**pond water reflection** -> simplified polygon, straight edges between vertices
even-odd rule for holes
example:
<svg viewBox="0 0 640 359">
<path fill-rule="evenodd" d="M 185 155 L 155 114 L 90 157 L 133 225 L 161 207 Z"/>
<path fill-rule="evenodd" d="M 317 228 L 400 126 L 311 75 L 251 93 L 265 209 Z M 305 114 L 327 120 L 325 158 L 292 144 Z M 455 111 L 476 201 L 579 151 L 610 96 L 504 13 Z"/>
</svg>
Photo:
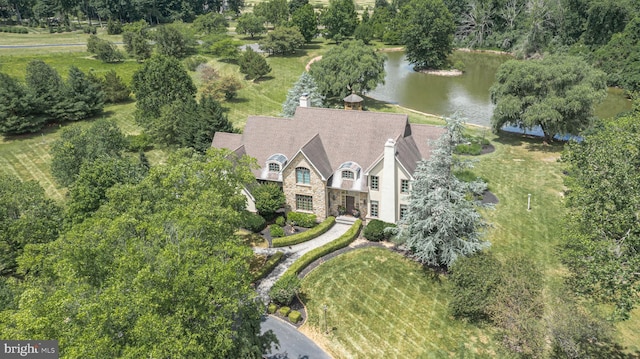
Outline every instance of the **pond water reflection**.
<svg viewBox="0 0 640 359">
<path fill-rule="evenodd" d="M 463 75 L 450 77 L 424 74 L 415 72 L 405 58 L 403 52 L 391 52 L 386 54 L 388 58 L 385 66 L 386 72 L 385 84 L 380 86 L 366 95 L 387 102 L 396 103 L 408 108 L 432 114 L 449 116 L 456 112 L 467 119 L 467 122 L 485 126 L 489 126 L 494 107 L 491 103 L 489 90 L 494 80 L 497 69 L 504 62 L 512 58 L 510 56 L 486 53 L 455 52 L 454 57 L 464 62 L 466 69 Z M 607 98 L 596 109 L 596 115 L 606 118 L 614 116 L 620 112 L 631 110 L 631 102 L 624 97 L 623 91 L 616 89 L 610 89 Z"/>
</svg>

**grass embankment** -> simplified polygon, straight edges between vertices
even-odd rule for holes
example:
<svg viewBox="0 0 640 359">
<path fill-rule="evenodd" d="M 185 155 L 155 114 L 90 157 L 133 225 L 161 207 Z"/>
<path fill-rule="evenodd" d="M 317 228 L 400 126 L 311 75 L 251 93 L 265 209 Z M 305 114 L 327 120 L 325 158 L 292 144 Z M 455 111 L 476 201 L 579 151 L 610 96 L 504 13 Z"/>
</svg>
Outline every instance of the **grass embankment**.
<svg viewBox="0 0 640 359">
<path fill-rule="evenodd" d="M 368 248 L 346 253 L 327 262 L 309 274 L 303 281 L 303 285 L 308 313 L 308 322 L 300 329 L 318 342 L 336 358 L 438 358 L 458 356 L 471 357 L 496 357 L 495 344 L 491 339 L 491 334 L 482 329 L 452 319 L 447 312 L 448 297 L 444 289 L 445 283 L 428 276 L 420 265 L 386 249 Z M 323 308 L 327 304 L 327 324 L 329 335 L 324 334 L 325 326 Z"/>
</svg>

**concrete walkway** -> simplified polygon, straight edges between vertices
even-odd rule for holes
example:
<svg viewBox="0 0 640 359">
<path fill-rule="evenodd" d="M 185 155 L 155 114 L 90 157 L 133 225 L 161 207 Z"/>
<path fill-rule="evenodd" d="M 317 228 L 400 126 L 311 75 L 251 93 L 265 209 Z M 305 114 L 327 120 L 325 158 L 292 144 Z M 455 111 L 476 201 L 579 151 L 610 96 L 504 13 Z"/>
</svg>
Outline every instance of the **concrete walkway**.
<svg viewBox="0 0 640 359">
<path fill-rule="evenodd" d="M 346 232 L 352 226 L 350 225 L 337 223 L 325 233 L 315 239 L 292 246 L 276 248 L 254 248 L 255 254 L 272 254 L 278 251 L 284 252 L 287 258 L 281 263 L 268 275 L 261 281 L 256 289 L 258 294 L 266 305 L 269 301 L 269 291 L 273 285 L 296 260 L 306 253 L 336 239 Z"/>
<path fill-rule="evenodd" d="M 279 349 L 272 347 L 270 353 L 265 357 L 271 359 L 331 359 L 331 357 L 312 341 L 291 325 L 277 318 L 270 316 L 266 316 L 261 323 L 261 332 L 263 333 L 268 330 L 272 330 L 280 342 Z"/>
</svg>

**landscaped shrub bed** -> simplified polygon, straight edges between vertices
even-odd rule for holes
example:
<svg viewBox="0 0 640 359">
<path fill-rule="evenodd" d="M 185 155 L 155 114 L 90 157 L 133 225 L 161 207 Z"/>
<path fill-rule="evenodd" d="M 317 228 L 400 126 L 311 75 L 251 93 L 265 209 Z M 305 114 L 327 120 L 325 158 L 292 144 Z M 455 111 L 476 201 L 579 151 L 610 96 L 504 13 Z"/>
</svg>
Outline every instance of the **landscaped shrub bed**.
<svg viewBox="0 0 640 359">
<path fill-rule="evenodd" d="M 248 211 L 244 211 L 244 221 L 243 228 L 244 228 L 254 233 L 258 233 L 262 231 L 266 226 L 266 222 L 264 218 L 257 214 Z"/>
<path fill-rule="evenodd" d="M 284 317 L 287 317 L 291 310 L 289 307 L 285 306 L 283 307 L 281 307 L 278 311 L 278 313 Z"/>
<path fill-rule="evenodd" d="M 274 314 L 277 310 L 278 308 L 276 304 L 272 303 L 270 303 L 268 307 L 268 313 L 270 314 Z"/>
<path fill-rule="evenodd" d="M 315 238 L 323 234 L 329 230 L 335 223 L 335 217 L 329 217 L 321 223 L 315 227 L 307 231 L 297 234 L 281 238 L 277 238 L 273 239 L 272 243 L 272 247 L 282 247 L 302 243 Z"/>
<path fill-rule="evenodd" d="M 385 233 L 385 228 L 390 227 L 397 227 L 395 224 L 386 222 L 380 220 L 374 219 L 369 222 L 366 226 L 363 232 L 363 236 L 368 240 L 378 242 L 376 241 L 387 240 L 391 237 L 391 234 Z"/>
<path fill-rule="evenodd" d="M 362 220 L 358 219 L 347 232 L 335 240 L 311 251 L 306 253 L 290 266 L 288 270 L 284 273 L 283 277 L 287 275 L 296 275 L 314 261 L 325 255 L 347 246 L 357 238 L 362 224 Z"/>
<path fill-rule="evenodd" d="M 262 279 L 276 267 L 284 257 L 284 252 L 277 252 L 271 256 L 260 269 L 256 272 L 252 281 L 256 281 Z"/>
<path fill-rule="evenodd" d="M 455 147 L 455 153 L 463 155 L 475 155 L 473 156 L 480 155 L 482 152 L 483 146 L 489 145 L 491 142 L 483 137 L 468 137 L 469 142 L 464 144 L 460 144 Z"/>
<path fill-rule="evenodd" d="M 315 227 L 318 223 L 317 222 L 317 216 L 314 214 L 303 213 L 297 212 L 289 212 L 287 215 L 287 219 L 292 225 L 307 228 L 311 228 Z"/>
<path fill-rule="evenodd" d="M 270 234 L 271 238 L 276 238 L 283 237 L 285 236 L 284 229 L 281 227 L 277 225 L 271 225 L 270 228 Z"/>
</svg>

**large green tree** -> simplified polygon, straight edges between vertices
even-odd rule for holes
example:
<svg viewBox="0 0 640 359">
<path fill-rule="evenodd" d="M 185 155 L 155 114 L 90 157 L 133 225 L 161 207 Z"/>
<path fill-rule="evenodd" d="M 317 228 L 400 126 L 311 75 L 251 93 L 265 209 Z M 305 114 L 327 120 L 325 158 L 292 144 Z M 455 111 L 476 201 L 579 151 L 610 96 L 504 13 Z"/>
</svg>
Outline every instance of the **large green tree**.
<svg viewBox="0 0 640 359">
<path fill-rule="evenodd" d="M 358 24 L 358 17 L 355 8 L 354 0 L 330 0 L 329 7 L 322 13 L 320 21 L 324 28 L 323 35 L 327 38 L 335 41 L 338 43 L 353 35 L 355 29 Z"/>
<path fill-rule="evenodd" d="M 640 303 L 640 228 L 640 188 L 640 113 L 636 113 L 616 120 L 606 121 L 592 133 L 584 136 L 583 142 L 569 144 L 562 156 L 562 160 L 567 164 L 567 202 L 569 209 L 564 236 L 564 260 L 571 272 L 570 284 L 575 291 L 598 301 L 615 305 L 617 318 L 628 319 L 630 311 Z"/>
<path fill-rule="evenodd" d="M 462 141 L 462 124 L 460 119 L 448 119 L 448 129 L 436 142 L 429 158 L 418 163 L 411 186 L 407 214 L 401 221 L 399 240 L 404 242 L 418 261 L 427 265 L 449 268 L 458 257 L 469 256 L 489 246 L 488 242 L 482 240 L 482 231 L 487 225 L 478 210 L 481 204 L 474 199 L 486 189 L 486 185 L 483 181 L 463 182 L 454 175 L 454 171 L 464 164 L 453 157 L 454 147 Z"/>
<path fill-rule="evenodd" d="M 155 33 L 154 38 L 156 42 L 156 48 L 159 54 L 178 58 L 182 58 L 192 53 L 195 43 L 195 39 L 187 27 L 179 23 L 167 25 L 158 28 Z"/>
<path fill-rule="evenodd" d="M 190 76 L 180 62 L 175 57 L 159 56 L 155 56 L 146 62 L 143 67 L 134 73 L 131 85 L 136 97 L 136 122 L 142 126 L 146 131 L 150 130 L 160 115 L 162 106 L 166 105 L 178 100 L 184 102 L 195 99 L 196 88 Z"/>
<path fill-rule="evenodd" d="M 631 20 L 626 26 L 624 31 L 620 33 L 614 34 L 610 41 L 604 46 L 598 49 L 594 54 L 595 66 L 606 72 L 608 84 L 614 86 L 619 86 L 631 91 L 640 91 L 640 15 Z"/>
<path fill-rule="evenodd" d="M 126 144 L 125 137 L 115 123 L 107 120 L 98 120 L 89 127 L 84 129 L 79 127 L 73 127 L 65 128 L 62 132 L 59 139 L 54 142 L 51 147 L 51 173 L 58 183 L 64 186 L 69 186 L 74 183 L 83 163 L 90 162 L 102 157 L 119 157 L 124 150 Z"/>
<path fill-rule="evenodd" d="M 276 27 L 273 31 L 269 32 L 265 38 L 259 42 L 260 49 L 272 55 L 280 55 L 293 54 L 304 45 L 305 40 L 297 27 Z"/>
<path fill-rule="evenodd" d="M 62 99 L 63 80 L 55 69 L 41 60 L 33 60 L 27 64 L 25 80 L 30 93 L 34 96 L 35 101 L 34 106 L 35 113 L 44 115 L 49 120 L 53 120 L 57 119 L 57 110 Z"/>
<path fill-rule="evenodd" d="M 62 209 L 54 201 L 47 199 L 41 186 L 35 182 L 21 182 L 16 176 L 5 174 L 0 174 L 0 276 L 15 275 L 17 267 L 17 259 L 23 252 L 25 246 L 29 244 L 47 243 L 56 239 L 61 228 L 62 220 Z"/>
<path fill-rule="evenodd" d="M 453 49 L 453 38 L 456 28 L 452 15 L 441 0 L 412 0 L 401 9 L 400 18 L 401 27 L 400 31 L 402 43 L 404 44 L 407 58 L 416 70 L 443 68 L 447 63 L 447 58 Z"/>
<path fill-rule="evenodd" d="M 384 67 L 385 57 L 359 40 L 346 41 L 331 49 L 323 56 L 322 60 L 312 63 L 310 73 L 316 82 L 321 93 L 328 98 L 342 98 L 353 92 L 361 93 L 372 90 L 380 83 L 384 83 L 385 73 Z"/>
<path fill-rule="evenodd" d="M 259 17 L 263 18 L 267 22 L 274 26 L 278 26 L 284 24 L 288 20 L 289 14 L 289 8 L 286 0 L 269 0 L 262 2 L 258 3 L 254 8 L 254 14 Z"/>
<path fill-rule="evenodd" d="M 307 43 L 311 42 L 316 36 L 318 33 L 318 20 L 314 10 L 313 6 L 307 3 L 296 10 L 292 14 L 291 23 L 299 29 L 302 35 Z"/>
<path fill-rule="evenodd" d="M 9 135 L 27 133 L 39 131 L 46 121 L 46 117 L 34 115 L 34 106 L 35 100 L 24 84 L 18 80 L 4 73 L 0 73 L 0 133 Z"/>
<path fill-rule="evenodd" d="M 519 61 L 515 60 L 507 61 L 499 67 L 494 84 L 491 89 L 491 97 L 496 106 L 491 122 L 494 131 L 499 131 L 506 123 L 529 129 L 540 125 L 547 141 L 551 141 L 555 134 L 578 134 L 590 126 L 594 117 L 594 106 L 606 96 L 605 74 L 595 69 L 580 58 L 569 56 L 548 56 L 541 60 Z"/>
<path fill-rule="evenodd" d="M 57 106 L 57 118 L 69 121 L 76 121 L 90 117 L 100 113 L 104 107 L 105 95 L 100 85 L 90 80 L 81 70 L 74 66 L 70 66 L 68 76 L 62 88 L 62 100 Z"/>
<path fill-rule="evenodd" d="M 260 358 L 275 338 L 271 333 L 260 335 L 260 322 L 263 309 L 250 283 L 249 262 L 254 253 L 234 235 L 241 222 L 245 199 L 241 192 L 242 185 L 253 178 L 247 160 L 231 161 L 227 159 L 228 152 L 210 152 L 206 157 L 190 151 L 180 151 L 169 157 L 166 165 L 155 166 L 140 184 L 118 186 L 109 191 L 107 202 L 91 217 L 48 245 L 33 246 L 22 262 L 22 271 L 29 272 L 20 301 L 20 309 L 2 312 L 0 336 L 19 339 L 37 337 L 56 338 L 60 341 L 61 356 L 79 358 L 100 356 L 106 358 L 175 357 L 186 358 Z M 37 264 L 39 276 L 32 275 Z"/>
</svg>

